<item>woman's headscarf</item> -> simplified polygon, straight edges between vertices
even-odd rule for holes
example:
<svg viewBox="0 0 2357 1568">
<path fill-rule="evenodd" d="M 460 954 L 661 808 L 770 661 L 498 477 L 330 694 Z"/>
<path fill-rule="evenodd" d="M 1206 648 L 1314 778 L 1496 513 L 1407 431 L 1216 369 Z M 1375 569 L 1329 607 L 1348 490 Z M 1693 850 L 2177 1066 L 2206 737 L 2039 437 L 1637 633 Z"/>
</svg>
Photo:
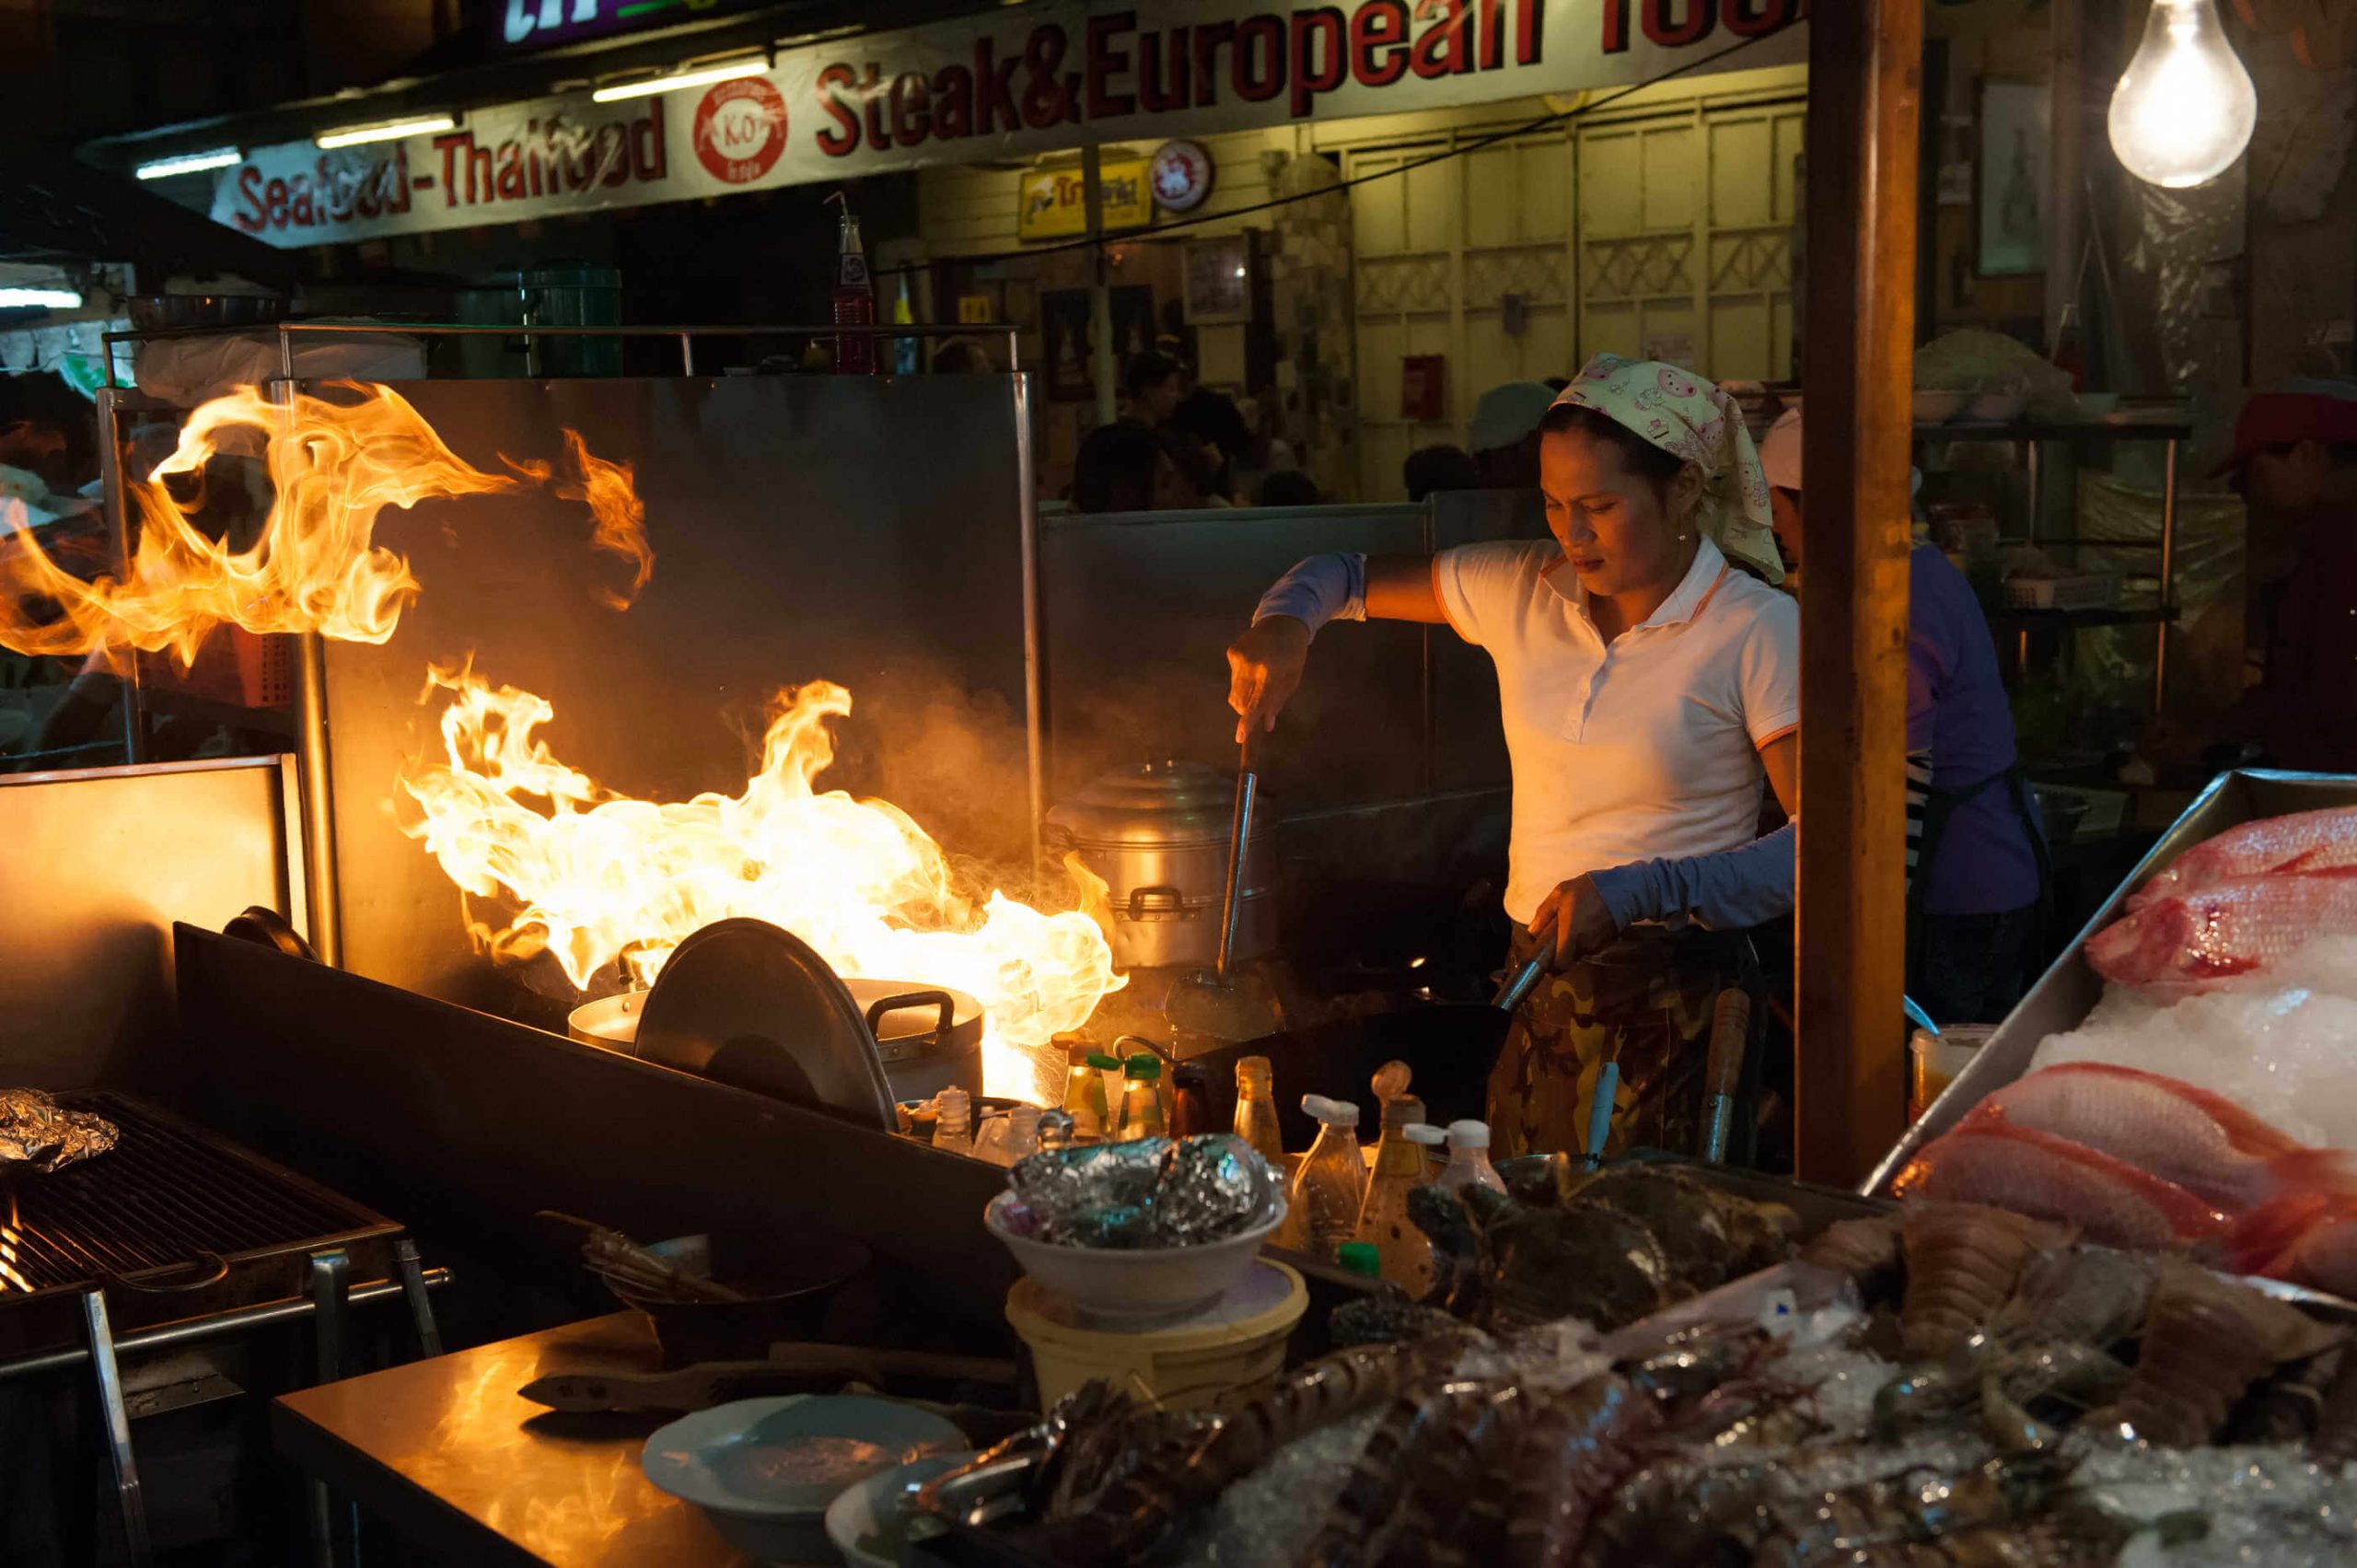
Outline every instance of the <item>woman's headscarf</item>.
<svg viewBox="0 0 2357 1568">
<path fill-rule="evenodd" d="M 1784 574 L 1773 534 L 1767 481 L 1735 400 L 1705 378 L 1675 366 L 1602 354 L 1596 355 L 1555 399 L 1555 405 L 1570 404 L 1595 410 L 1659 448 L 1700 467 L 1704 482 L 1693 520 L 1724 554 L 1759 569 L 1771 583 L 1781 583 Z"/>
</svg>

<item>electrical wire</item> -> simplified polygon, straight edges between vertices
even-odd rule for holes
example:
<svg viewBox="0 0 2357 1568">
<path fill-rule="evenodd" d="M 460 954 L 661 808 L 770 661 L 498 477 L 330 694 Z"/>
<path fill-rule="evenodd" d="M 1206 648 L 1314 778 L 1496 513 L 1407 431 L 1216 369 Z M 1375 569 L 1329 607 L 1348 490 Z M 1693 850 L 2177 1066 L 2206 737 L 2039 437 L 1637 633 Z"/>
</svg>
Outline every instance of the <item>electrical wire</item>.
<svg viewBox="0 0 2357 1568">
<path fill-rule="evenodd" d="M 1253 215 L 1304 201 L 1329 196 L 1435 164 L 1588 116 L 1644 90 L 1740 53 L 1798 25 L 1805 17 L 1795 17 L 1714 53 L 1685 61 L 1652 77 L 1630 85 L 1596 100 L 1550 113 L 1388 168 L 1342 180 L 1332 185 L 1213 213 L 1202 213 L 1155 225 L 1148 230 L 1096 236 L 998 252 L 959 254 L 876 270 L 878 277 L 920 273 L 942 264 L 974 264 L 1053 255 L 1081 250 L 1155 239 L 1188 228 Z"/>
</svg>

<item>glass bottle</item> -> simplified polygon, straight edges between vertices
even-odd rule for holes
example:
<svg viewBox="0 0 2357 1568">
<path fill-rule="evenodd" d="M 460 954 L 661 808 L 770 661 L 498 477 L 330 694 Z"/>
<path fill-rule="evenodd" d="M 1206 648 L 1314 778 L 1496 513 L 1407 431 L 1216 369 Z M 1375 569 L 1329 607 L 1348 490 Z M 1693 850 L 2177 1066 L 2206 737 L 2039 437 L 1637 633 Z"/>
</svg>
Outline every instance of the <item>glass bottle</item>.
<svg viewBox="0 0 2357 1568">
<path fill-rule="evenodd" d="M 965 1089 L 952 1086 L 940 1091 L 935 1099 L 938 1118 L 933 1146 L 945 1151 L 970 1156 L 974 1151 L 970 1127 L 971 1104 Z"/>
<path fill-rule="evenodd" d="M 1009 1125 L 1004 1146 L 1003 1164 L 1010 1166 L 1038 1151 L 1041 1145 L 1040 1129 L 1041 1108 L 1027 1103 L 1017 1103 L 1005 1118 Z"/>
<path fill-rule="evenodd" d="M 1416 1097 L 1398 1093 L 1386 1103 L 1371 1175 L 1357 1222 L 1355 1240 L 1374 1247 L 1378 1253 L 1380 1275 L 1401 1286 L 1411 1297 L 1420 1298 L 1431 1288 L 1434 1268 L 1430 1240 L 1408 1217 L 1408 1192 L 1425 1182 L 1424 1156 L 1420 1144 L 1405 1136 L 1408 1126 L 1423 1124 L 1424 1107 Z"/>
<path fill-rule="evenodd" d="M 1237 1094 L 1233 1132 L 1256 1150 L 1273 1169 L 1282 1173 L 1285 1168 L 1282 1137 L 1274 1104 L 1271 1064 L 1265 1055 L 1252 1055 L 1238 1060 L 1236 1069 Z"/>
<path fill-rule="evenodd" d="M 1067 1080 L 1062 1108 L 1072 1118 L 1072 1140 L 1075 1143 L 1092 1143 L 1105 1140 L 1111 1130 L 1107 1126 L 1111 1118 L 1099 1063 L 1111 1060 L 1098 1056 L 1084 1044 L 1069 1048 Z"/>
<path fill-rule="evenodd" d="M 1170 1132 L 1173 1137 L 1186 1137 L 1215 1132 L 1208 1098 L 1207 1082 L 1204 1070 L 1199 1063 L 1186 1063 L 1173 1066 L 1170 1075 L 1174 1093 Z"/>
<path fill-rule="evenodd" d="M 1449 1164 L 1438 1179 L 1439 1185 L 1454 1190 L 1477 1183 L 1504 1194 L 1505 1184 L 1487 1156 L 1492 1135 L 1486 1122 L 1467 1120 L 1450 1123 L 1446 1132 L 1450 1152 Z"/>
<path fill-rule="evenodd" d="M 1127 1063 L 1119 1134 L 1120 1141 L 1164 1136 L 1167 1129 L 1160 1094 L 1160 1061 L 1150 1053 L 1141 1052 L 1131 1057 Z"/>
<path fill-rule="evenodd" d="M 1294 1180 L 1290 1194 L 1289 1234 L 1297 1235 L 1297 1248 L 1323 1260 L 1333 1261 L 1341 1244 L 1353 1239 L 1366 1190 L 1366 1167 L 1355 1134 L 1360 1109 L 1353 1103 L 1305 1095 L 1302 1109 L 1320 1124 L 1320 1130 Z"/>
</svg>

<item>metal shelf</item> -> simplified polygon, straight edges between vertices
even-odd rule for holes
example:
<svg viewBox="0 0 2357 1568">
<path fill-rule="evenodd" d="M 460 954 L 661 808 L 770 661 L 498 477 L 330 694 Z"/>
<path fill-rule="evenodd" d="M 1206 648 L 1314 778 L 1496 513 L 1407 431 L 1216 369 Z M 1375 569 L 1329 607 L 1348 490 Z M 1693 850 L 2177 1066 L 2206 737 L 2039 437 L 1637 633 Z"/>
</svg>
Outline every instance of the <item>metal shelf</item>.
<svg viewBox="0 0 2357 1568">
<path fill-rule="evenodd" d="M 2045 625 L 2083 627 L 2113 625 L 2173 624 L 2180 613 L 2175 606 L 2122 609 L 2114 607 L 2081 609 L 2002 606 L 1995 610 L 1991 618 L 2014 622 L 2025 628 Z"/>
<path fill-rule="evenodd" d="M 2008 421 L 1956 420 L 1936 422 L 1916 421 L 1912 426 L 1914 439 L 1988 442 L 2125 440 L 2133 441 L 2188 441 L 2193 434 L 2189 416 L 2177 409 L 2149 412 L 2131 411 L 2086 419 L 2062 421 L 2029 419 Z"/>
</svg>

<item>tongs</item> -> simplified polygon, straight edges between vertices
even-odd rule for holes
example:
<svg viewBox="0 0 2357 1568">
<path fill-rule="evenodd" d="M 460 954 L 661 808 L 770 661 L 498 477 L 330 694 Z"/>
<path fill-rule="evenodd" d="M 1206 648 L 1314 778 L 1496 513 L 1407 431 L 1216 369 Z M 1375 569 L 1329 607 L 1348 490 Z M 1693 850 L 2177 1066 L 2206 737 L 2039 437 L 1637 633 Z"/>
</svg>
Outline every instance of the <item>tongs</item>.
<svg viewBox="0 0 2357 1568">
<path fill-rule="evenodd" d="M 1230 1041 L 1251 1040 L 1270 1032 L 1273 1021 L 1267 1008 L 1254 1002 L 1237 982 L 1234 971 L 1247 855 L 1250 841 L 1257 794 L 1258 746 L 1260 731 L 1250 728 L 1240 749 L 1232 827 L 1215 969 L 1190 972 L 1173 986 L 1166 1002 L 1166 1014 L 1174 1028 Z"/>
</svg>

